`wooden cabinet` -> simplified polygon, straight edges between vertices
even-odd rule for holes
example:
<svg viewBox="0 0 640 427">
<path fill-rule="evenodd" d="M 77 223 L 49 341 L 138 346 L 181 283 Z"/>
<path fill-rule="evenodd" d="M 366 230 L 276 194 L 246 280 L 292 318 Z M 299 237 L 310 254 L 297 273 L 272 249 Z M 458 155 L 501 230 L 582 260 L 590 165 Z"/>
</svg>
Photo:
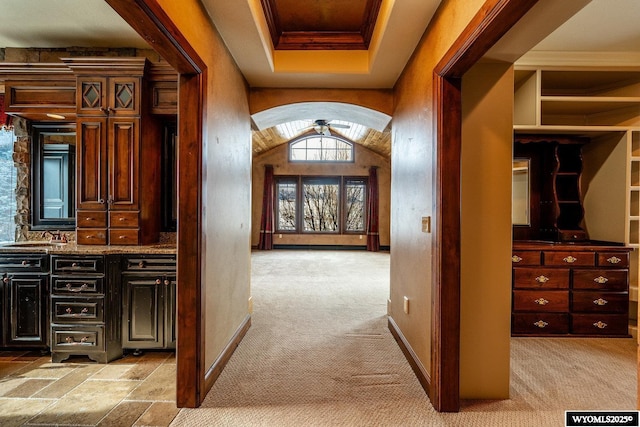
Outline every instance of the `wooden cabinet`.
<svg viewBox="0 0 640 427">
<path fill-rule="evenodd" d="M 604 336 L 628 336 L 629 308 L 629 249 L 622 246 L 514 242 L 513 265 L 512 332 L 514 336 L 544 335 L 555 336 L 561 335 Z"/>
<path fill-rule="evenodd" d="M 120 288 L 109 281 L 108 267 L 113 264 L 110 257 L 99 255 L 51 255 L 51 353 L 53 362 L 60 362 L 72 355 L 85 355 L 98 363 L 106 363 L 122 356 L 120 317 Z"/>
<path fill-rule="evenodd" d="M 43 254 L 25 254 L 0 255 L 0 274 L 2 278 L 0 282 L 1 330 L 0 347 L 13 348 L 34 348 L 45 349 L 48 344 L 49 331 L 48 308 L 49 283 L 48 270 L 48 256 Z"/>
<path fill-rule="evenodd" d="M 176 256 L 132 255 L 134 256 L 123 256 L 121 261 L 123 300 L 123 347 L 138 352 L 142 349 L 160 349 L 175 348 L 176 342 Z"/>
<path fill-rule="evenodd" d="M 143 58 L 82 58 L 65 60 L 77 76 L 77 179 L 77 241 L 81 244 L 136 245 L 157 242 L 160 224 L 160 173 L 161 139 L 158 122 L 150 113 L 148 103 L 142 95 L 146 88 L 145 72 L 148 62 Z"/>
</svg>

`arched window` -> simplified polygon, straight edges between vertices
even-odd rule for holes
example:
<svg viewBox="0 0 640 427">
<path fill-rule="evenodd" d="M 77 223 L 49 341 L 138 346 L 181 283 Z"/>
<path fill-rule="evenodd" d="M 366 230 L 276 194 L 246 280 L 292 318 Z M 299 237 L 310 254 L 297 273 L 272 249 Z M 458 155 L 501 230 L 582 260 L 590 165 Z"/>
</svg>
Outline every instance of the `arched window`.
<svg viewBox="0 0 640 427">
<path fill-rule="evenodd" d="M 289 160 L 292 162 L 354 162 L 354 150 L 353 143 L 335 136 L 313 135 L 301 138 L 291 142 L 289 146 Z"/>
</svg>

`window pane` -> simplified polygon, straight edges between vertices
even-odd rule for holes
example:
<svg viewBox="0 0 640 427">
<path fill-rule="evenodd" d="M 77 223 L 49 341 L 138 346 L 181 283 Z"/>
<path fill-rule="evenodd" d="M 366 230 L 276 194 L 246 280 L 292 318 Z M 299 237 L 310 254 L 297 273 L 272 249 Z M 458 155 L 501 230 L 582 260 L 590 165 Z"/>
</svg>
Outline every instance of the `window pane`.
<svg viewBox="0 0 640 427">
<path fill-rule="evenodd" d="M 345 218 L 346 222 L 345 227 L 345 231 L 350 232 L 363 232 L 365 229 L 365 202 L 366 186 L 364 181 L 348 181 L 345 185 L 345 210 L 346 208 Z"/>
<path fill-rule="evenodd" d="M 353 144 L 331 136 L 313 136 L 290 143 L 290 161 L 305 161 L 316 162 L 320 161 L 335 162 L 349 162 L 353 161 Z"/>
<path fill-rule="evenodd" d="M 291 155 L 290 157 L 292 161 L 302 161 L 306 160 L 306 149 L 291 148 Z"/>
<path fill-rule="evenodd" d="M 15 233 L 15 222 L 14 218 L 16 209 L 16 199 L 15 195 L 16 181 L 16 171 L 13 160 L 13 146 L 15 139 L 14 132 L 0 129 L 0 241 L 13 241 Z"/>
<path fill-rule="evenodd" d="M 303 184 L 304 222 L 304 231 L 309 232 L 335 232 L 339 231 L 338 218 L 339 185 L 337 183 L 308 181 Z"/>
<path fill-rule="evenodd" d="M 277 184 L 277 230 L 286 231 L 296 231 L 296 204 L 297 184 L 293 182 L 281 182 Z"/>
</svg>

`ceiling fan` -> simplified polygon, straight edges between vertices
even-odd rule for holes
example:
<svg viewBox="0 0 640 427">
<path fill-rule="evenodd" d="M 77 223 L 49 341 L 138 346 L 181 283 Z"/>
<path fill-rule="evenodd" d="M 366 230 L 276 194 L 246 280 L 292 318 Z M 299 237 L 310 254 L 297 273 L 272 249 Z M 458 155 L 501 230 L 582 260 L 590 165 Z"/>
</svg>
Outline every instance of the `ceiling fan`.
<svg viewBox="0 0 640 427">
<path fill-rule="evenodd" d="M 331 136 L 330 128 L 342 128 L 347 129 L 351 127 L 345 124 L 333 123 L 329 120 L 317 119 L 319 120 L 314 120 L 313 124 L 306 129 L 313 129 L 319 134 L 326 136 Z"/>
</svg>

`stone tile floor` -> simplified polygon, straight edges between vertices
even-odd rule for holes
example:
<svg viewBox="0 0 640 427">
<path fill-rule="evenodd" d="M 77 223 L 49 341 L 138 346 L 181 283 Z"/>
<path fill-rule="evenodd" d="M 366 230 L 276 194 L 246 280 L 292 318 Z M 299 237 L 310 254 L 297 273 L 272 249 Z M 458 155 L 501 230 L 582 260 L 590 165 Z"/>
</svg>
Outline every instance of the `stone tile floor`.
<svg viewBox="0 0 640 427">
<path fill-rule="evenodd" d="M 43 355 L 39 352 L 0 351 L 0 426 L 98 426 L 103 427 L 168 426 L 180 410 L 175 405 L 176 360 L 173 352 L 146 352 L 139 356 L 128 355 L 108 364 L 98 364 L 85 357 L 72 357 L 61 363 L 52 363 L 50 355 Z"/>
</svg>

